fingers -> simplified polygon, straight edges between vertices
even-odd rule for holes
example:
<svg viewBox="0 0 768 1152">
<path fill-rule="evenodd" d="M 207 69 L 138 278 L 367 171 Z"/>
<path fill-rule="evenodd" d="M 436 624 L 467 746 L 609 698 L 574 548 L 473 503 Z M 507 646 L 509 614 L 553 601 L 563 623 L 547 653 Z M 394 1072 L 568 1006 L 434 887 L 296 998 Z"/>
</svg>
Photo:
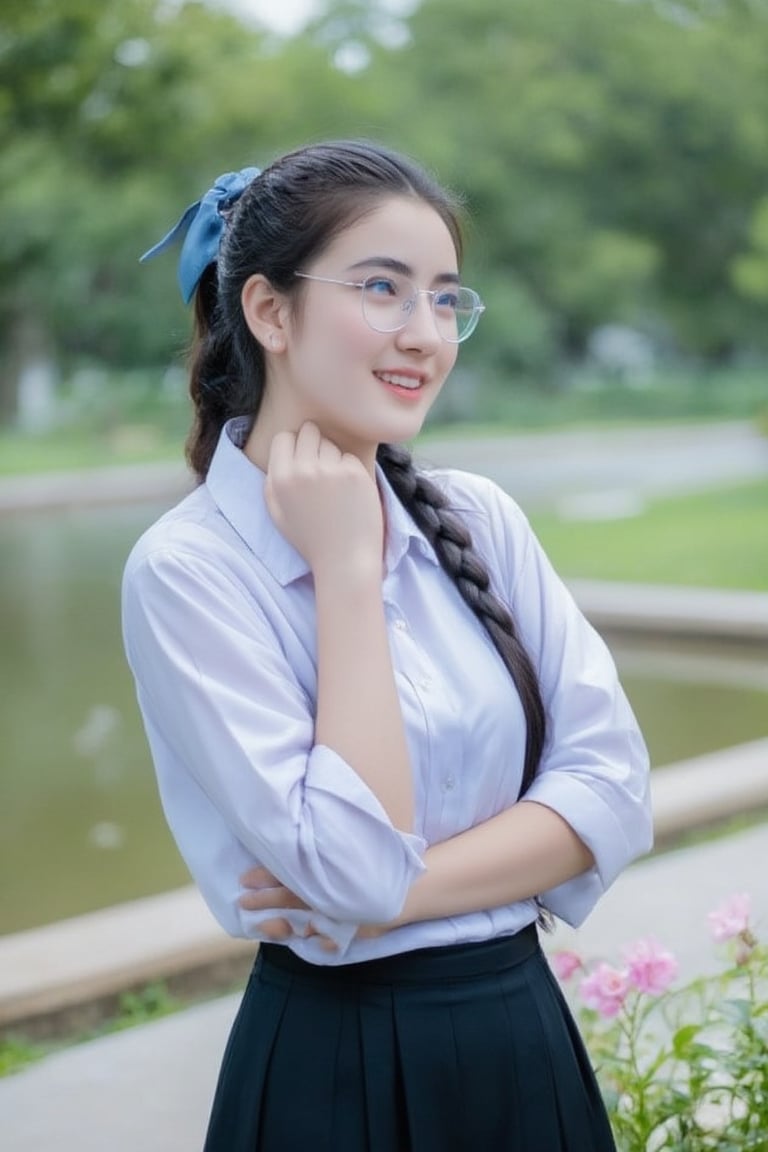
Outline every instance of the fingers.
<svg viewBox="0 0 768 1152">
<path fill-rule="evenodd" d="M 251 889 L 274 888 L 279 886 L 279 880 L 263 866 L 256 866 L 240 876 L 239 880 L 242 887 Z"/>
<path fill-rule="evenodd" d="M 337 466 L 342 458 L 342 453 L 332 441 L 325 439 L 321 439 L 318 449 L 318 460 L 321 466 L 330 467 Z"/>
<path fill-rule="evenodd" d="M 329 570 L 333 575 L 341 564 L 344 573 L 370 577 L 380 574 L 383 543 L 383 514 L 375 478 L 355 455 L 342 453 L 337 445 L 323 436 L 316 424 L 307 421 L 295 432 L 280 432 L 272 439 L 264 492 L 268 511 L 279 531 L 306 561 L 316 578 Z"/>
<path fill-rule="evenodd" d="M 322 934 L 310 923 L 304 933 L 295 933 L 288 921 L 283 918 L 276 918 L 263 922 L 259 927 L 259 932 L 271 941 L 278 942 L 284 942 L 295 934 L 306 938 L 315 937 L 322 950 L 329 953 L 338 951 L 338 945 L 329 937 Z"/>
<path fill-rule="evenodd" d="M 241 908 L 248 911 L 258 911 L 276 909 L 291 909 L 303 911 L 308 910 L 308 906 L 302 899 L 285 887 L 279 886 L 270 888 L 263 887 L 256 889 L 248 888 L 239 898 L 238 902 Z"/>
<path fill-rule="evenodd" d="M 318 457 L 322 440 L 320 430 L 314 423 L 307 421 L 300 428 L 295 438 L 294 456 L 297 460 L 304 459 L 313 460 Z"/>
<path fill-rule="evenodd" d="M 280 884 L 276 877 L 263 866 L 258 866 L 249 870 L 240 877 L 240 883 L 246 890 L 239 899 L 238 903 L 245 911 L 259 911 L 277 908 L 289 908 L 305 911 L 310 907 L 294 893 Z M 275 917 L 261 923 L 258 927 L 259 932 L 271 940 L 278 942 L 285 941 L 295 934 L 288 920 L 282 917 Z M 302 934 L 303 938 L 317 937 L 320 947 L 327 952 L 336 952 L 339 946 L 330 938 L 319 932 L 311 920 Z"/>
<path fill-rule="evenodd" d="M 281 917 L 263 922 L 259 927 L 259 932 L 265 935 L 271 940 L 278 941 L 282 941 L 287 939 L 293 935 L 293 931 L 289 922 Z"/>
<path fill-rule="evenodd" d="M 318 427 L 310 421 L 306 421 L 297 432 L 285 431 L 277 432 L 271 441 L 268 462 L 268 473 L 278 475 L 291 470 L 297 459 L 313 459 L 318 457 L 321 448 L 330 445 L 335 448 L 330 441 L 323 438 Z"/>
</svg>

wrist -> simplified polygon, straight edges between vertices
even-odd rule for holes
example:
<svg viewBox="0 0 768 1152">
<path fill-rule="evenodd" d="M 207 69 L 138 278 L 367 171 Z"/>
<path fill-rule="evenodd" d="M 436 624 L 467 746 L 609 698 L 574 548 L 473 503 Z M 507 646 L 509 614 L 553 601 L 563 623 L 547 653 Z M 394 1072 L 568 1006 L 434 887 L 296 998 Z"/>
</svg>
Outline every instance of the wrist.
<svg viewBox="0 0 768 1152">
<path fill-rule="evenodd" d="M 340 557 L 334 556 L 316 561 L 311 567 L 317 591 L 348 594 L 349 595 L 369 594 L 373 592 L 380 593 L 382 582 L 382 564 L 380 556 L 375 556 L 360 551 Z"/>
</svg>

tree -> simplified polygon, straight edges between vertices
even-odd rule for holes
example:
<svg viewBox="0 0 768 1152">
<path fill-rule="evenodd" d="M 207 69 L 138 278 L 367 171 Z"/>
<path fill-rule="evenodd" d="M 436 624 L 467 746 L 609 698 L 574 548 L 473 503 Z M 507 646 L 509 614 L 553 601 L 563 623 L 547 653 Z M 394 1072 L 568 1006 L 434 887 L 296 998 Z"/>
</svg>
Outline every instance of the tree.
<svg viewBox="0 0 768 1152">
<path fill-rule="evenodd" d="M 676 4 L 606 0 L 530 0 L 423 0 L 408 21 L 410 41 L 394 51 L 372 50 L 368 80 L 389 94 L 389 129 L 400 144 L 425 157 L 456 186 L 466 190 L 473 213 L 487 239 L 478 258 L 490 283 L 506 282 L 527 313 L 549 318 L 533 325 L 553 352 L 581 351 L 592 327 L 613 320 L 656 331 L 672 330 L 680 348 L 716 357 L 757 336 L 756 315 L 733 290 L 732 266 L 749 244 L 750 221 L 768 183 L 768 16 L 762 3 Z M 507 339 L 497 332 L 497 359 L 511 367 L 529 357 L 510 324 Z"/>
</svg>

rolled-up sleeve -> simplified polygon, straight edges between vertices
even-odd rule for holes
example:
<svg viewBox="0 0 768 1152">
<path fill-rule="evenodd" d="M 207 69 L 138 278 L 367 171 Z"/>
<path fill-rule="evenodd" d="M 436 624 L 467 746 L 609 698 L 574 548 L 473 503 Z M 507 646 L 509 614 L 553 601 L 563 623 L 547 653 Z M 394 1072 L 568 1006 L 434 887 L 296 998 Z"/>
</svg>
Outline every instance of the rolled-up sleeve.
<svg viewBox="0 0 768 1152">
<path fill-rule="evenodd" d="M 553 913 L 575 927 L 584 920 L 602 894 L 629 862 L 651 849 L 653 840 L 648 753 L 634 715 L 619 681 L 615 665 L 606 644 L 581 613 L 567 588 L 556 574 L 523 515 L 512 502 L 506 512 L 509 571 L 517 572 L 511 599 L 512 610 L 537 671 L 547 716 L 547 737 L 539 770 L 525 797 L 557 811 L 591 850 L 595 864 L 591 870 L 541 895 L 542 903 Z"/>
<path fill-rule="evenodd" d="M 166 816 L 193 875 L 213 911 L 228 931 L 258 936 L 258 923 L 267 916 L 243 913 L 237 907 L 237 873 L 258 861 L 318 913 L 313 921 L 342 945 L 348 944 L 359 922 L 387 922 L 399 913 L 411 883 L 423 868 L 424 840 L 395 829 L 377 798 L 349 764 L 330 748 L 314 743 L 314 705 L 296 677 L 275 631 L 248 590 L 218 565 L 196 554 L 164 549 L 131 556 L 123 580 L 123 627 L 126 652 L 137 683 L 139 699 L 155 761 Z M 300 925 L 302 914 L 292 913 L 288 918 Z"/>
</svg>

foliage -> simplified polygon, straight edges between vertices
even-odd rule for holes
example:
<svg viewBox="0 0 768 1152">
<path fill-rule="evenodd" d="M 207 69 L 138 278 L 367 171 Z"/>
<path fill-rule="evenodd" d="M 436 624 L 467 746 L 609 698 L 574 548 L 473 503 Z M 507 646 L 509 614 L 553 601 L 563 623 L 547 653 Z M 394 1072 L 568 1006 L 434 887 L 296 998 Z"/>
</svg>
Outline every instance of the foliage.
<svg viewBox="0 0 768 1152">
<path fill-rule="evenodd" d="M 181 1005 L 179 999 L 171 994 L 163 982 L 155 982 L 133 991 L 125 992 L 120 996 L 118 1013 L 106 1030 L 110 1032 L 118 1031 L 168 1015 L 178 1010 Z"/>
<path fill-rule="evenodd" d="M 0 1038 L 0 1077 L 4 1076 L 21 1069 L 41 1058 L 45 1055 L 48 1050 L 45 1046 L 12 1036 L 4 1038 Z"/>
<path fill-rule="evenodd" d="M 603 962 L 586 966 L 578 955 L 567 951 L 553 956 L 553 965 L 566 987 L 577 984 L 580 1023 L 601 1084 L 620 1152 L 757 1152 L 764 1149 L 768 1123 L 768 947 L 757 940 L 749 921 L 749 896 L 737 894 L 708 917 L 716 941 L 728 941 L 726 965 L 714 975 L 698 977 L 675 988 L 677 960 L 654 940 L 639 941 L 626 952 L 621 968 Z"/>
<path fill-rule="evenodd" d="M 185 1002 L 170 993 L 166 984 L 162 982 L 154 982 L 133 990 L 124 992 L 119 997 L 116 1011 L 106 1017 L 96 1029 L 92 1028 L 73 1036 L 63 1037 L 59 1041 L 35 1042 L 18 1035 L 8 1035 L 0 1038 L 0 1077 L 18 1071 L 66 1045 L 84 1042 L 160 1018 L 173 1013 L 185 1006 Z"/>
<path fill-rule="evenodd" d="M 168 363 L 188 339 L 188 319 L 177 297 L 172 256 L 140 269 L 136 259 L 218 172 L 256 162 L 309 139 L 350 134 L 381 137 L 416 154 L 467 198 L 469 210 L 468 280 L 475 282 L 490 305 L 477 337 L 463 353 L 466 366 L 553 382 L 563 360 L 584 356 L 594 327 L 617 322 L 647 333 L 660 353 L 678 349 L 718 363 L 738 352 L 768 355 L 766 209 L 768 190 L 768 6 L 761 0 L 632 0 L 429 0 L 397 6 L 383 0 L 326 0 L 317 19 L 301 34 L 286 40 L 197 0 L 105 0 L 95 7 L 84 0 L 7 0 L 0 18 L 0 342 L 0 417 L 12 415 L 20 366 L 42 355 L 68 368 L 85 363 L 121 368 Z"/>
</svg>

